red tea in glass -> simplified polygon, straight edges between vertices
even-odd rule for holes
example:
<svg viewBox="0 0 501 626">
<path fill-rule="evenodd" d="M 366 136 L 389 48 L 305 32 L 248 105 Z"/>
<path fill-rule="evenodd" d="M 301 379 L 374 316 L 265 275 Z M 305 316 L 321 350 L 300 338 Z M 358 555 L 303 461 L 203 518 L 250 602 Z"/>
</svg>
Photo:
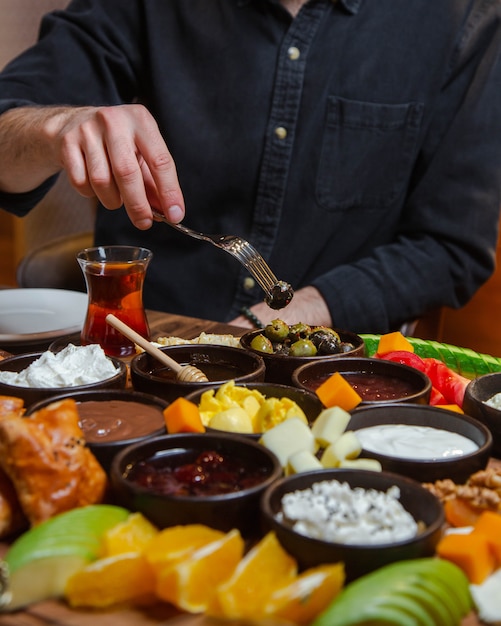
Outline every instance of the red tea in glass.
<svg viewBox="0 0 501 626">
<path fill-rule="evenodd" d="M 148 249 L 131 246 L 104 246 L 84 250 L 78 254 L 77 258 L 85 277 L 89 299 L 87 314 L 81 334 L 81 345 L 99 343 L 107 355 L 118 357 L 128 357 L 135 354 L 134 344 L 106 322 L 106 316 L 111 313 L 144 337 L 149 339 L 149 329 L 143 303 L 142 293 L 146 270 L 152 254 Z"/>
</svg>

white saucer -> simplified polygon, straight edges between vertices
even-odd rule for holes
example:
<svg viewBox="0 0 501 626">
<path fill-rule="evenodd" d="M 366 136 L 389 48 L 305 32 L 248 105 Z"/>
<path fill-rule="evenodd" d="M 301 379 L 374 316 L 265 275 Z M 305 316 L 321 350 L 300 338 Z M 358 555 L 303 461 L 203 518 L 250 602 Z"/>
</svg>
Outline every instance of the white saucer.
<svg viewBox="0 0 501 626">
<path fill-rule="evenodd" d="M 79 332 L 85 320 L 88 299 L 86 293 L 57 289 L 31 288 L 21 288 L 19 289 L 6 289 L 0 290 L 0 346 L 6 348 L 13 345 L 25 345 L 43 343 L 64 335 Z"/>
</svg>

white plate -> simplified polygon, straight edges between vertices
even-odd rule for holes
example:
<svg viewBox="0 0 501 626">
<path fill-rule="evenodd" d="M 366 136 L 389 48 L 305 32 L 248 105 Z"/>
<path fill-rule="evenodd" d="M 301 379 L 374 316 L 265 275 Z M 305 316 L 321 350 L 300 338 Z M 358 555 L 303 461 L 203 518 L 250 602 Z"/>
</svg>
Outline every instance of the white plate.
<svg viewBox="0 0 501 626">
<path fill-rule="evenodd" d="M 21 288 L 19 289 L 6 289 L 0 290 L 0 346 L 6 347 L 12 345 L 40 343 L 68 334 L 80 331 L 84 323 L 87 309 L 87 293 L 57 289 L 31 288 Z"/>
</svg>

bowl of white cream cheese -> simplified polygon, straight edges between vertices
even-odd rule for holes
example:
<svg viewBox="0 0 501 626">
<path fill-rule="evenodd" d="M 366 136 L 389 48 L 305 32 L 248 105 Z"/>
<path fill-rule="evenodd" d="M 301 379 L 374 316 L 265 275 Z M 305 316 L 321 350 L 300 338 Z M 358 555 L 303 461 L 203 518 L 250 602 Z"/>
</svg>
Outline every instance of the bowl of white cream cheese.
<svg viewBox="0 0 501 626">
<path fill-rule="evenodd" d="M 353 430 L 361 445 L 363 457 L 378 459 L 384 470 L 394 472 L 424 482 L 429 482 L 449 478 L 458 483 L 464 483 L 471 474 L 486 467 L 492 450 L 493 440 L 489 429 L 472 417 L 461 413 L 428 405 L 396 403 L 383 405 L 363 407 L 354 411 L 346 429 Z"/>
<path fill-rule="evenodd" d="M 58 353 L 50 351 L 16 355 L 0 361 L 0 395 L 23 398 L 26 409 L 34 403 L 53 396 L 74 391 L 125 388 L 127 379 L 127 369 L 125 364 L 118 359 L 107 356 L 98 344 L 79 346 L 70 344 Z"/>
</svg>

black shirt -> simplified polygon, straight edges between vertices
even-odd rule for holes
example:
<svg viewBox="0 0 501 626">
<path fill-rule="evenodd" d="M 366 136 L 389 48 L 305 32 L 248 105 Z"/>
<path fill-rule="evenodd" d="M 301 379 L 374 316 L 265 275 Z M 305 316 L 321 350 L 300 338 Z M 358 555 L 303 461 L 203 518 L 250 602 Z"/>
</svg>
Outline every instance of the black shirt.
<svg viewBox="0 0 501 626">
<path fill-rule="evenodd" d="M 54 12 L 44 20 L 39 44 L 10 64 L 0 76 L 0 111 L 24 104 L 106 105 L 141 102 L 153 113 L 174 157 L 186 202 L 185 225 L 204 232 L 238 234 L 250 240 L 265 256 L 278 278 L 297 288 L 313 283 L 325 296 L 336 326 L 360 332 L 384 332 L 439 305 L 462 306 L 493 271 L 497 231 L 501 169 L 501 128 L 500 1 L 492 0 L 309 0 L 294 20 L 276 0 L 73 0 L 67 11 Z M 124 211 L 100 210 L 96 222 L 96 243 L 140 244 L 154 250 L 145 288 L 145 304 L 150 308 L 226 321 L 238 315 L 241 307 L 262 299 L 264 294 L 235 259 L 205 242 L 197 242 L 158 222 L 147 232 L 134 229 Z M 0 196 L 0 206 L 21 216 L 38 201 L 51 182 L 30 194 Z"/>
</svg>

